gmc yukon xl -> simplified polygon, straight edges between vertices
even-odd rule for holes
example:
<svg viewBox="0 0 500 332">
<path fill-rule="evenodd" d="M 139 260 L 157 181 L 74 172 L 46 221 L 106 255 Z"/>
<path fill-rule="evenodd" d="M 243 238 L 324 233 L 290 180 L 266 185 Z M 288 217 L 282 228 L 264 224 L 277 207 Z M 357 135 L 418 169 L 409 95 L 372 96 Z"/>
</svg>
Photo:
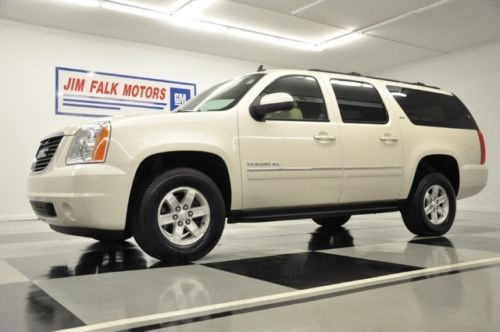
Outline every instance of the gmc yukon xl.
<svg viewBox="0 0 500 332">
<path fill-rule="evenodd" d="M 486 186 L 488 172 L 485 162 L 485 145 L 483 136 L 469 111 L 454 94 L 429 86 L 349 74 L 320 71 L 270 70 L 253 73 L 212 87 L 179 107 L 172 113 L 121 115 L 89 123 L 71 126 L 42 140 L 28 180 L 28 196 L 35 213 L 55 230 L 63 233 L 87 236 L 103 241 L 127 239 L 132 236 L 146 253 L 161 260 L 195 260 L 207 254 L 218 242 L 226 223 L 309 218 L 326 228 L 335 228 L 347 222 L 352 215 L 399 211 L 408 230 L 422 236 L 444 235 L 454 223 L 457 200 L 477 194 Z"/>
</svg>

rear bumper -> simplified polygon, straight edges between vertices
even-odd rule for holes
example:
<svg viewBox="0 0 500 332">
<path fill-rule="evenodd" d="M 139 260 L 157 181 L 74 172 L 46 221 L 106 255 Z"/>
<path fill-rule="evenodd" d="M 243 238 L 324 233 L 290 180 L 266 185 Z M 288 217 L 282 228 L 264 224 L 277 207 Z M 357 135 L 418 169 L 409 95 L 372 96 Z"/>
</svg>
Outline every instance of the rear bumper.
<svg viewBox="0 0 500 332">
<path fill-rule="evenodd" d="M 457 194 L 457 199 L 461 199 L 469 197 L 478 194 L 481 190 L 485 188 L 487 183 L 488 177 L 488 170 L 487 166 L 483 165 L 464 165 L 460 170 L 460 186 L 458 196 Z"/>
<path fill-rule="evenodd" d="M 131 181 L 124 171 L 114 166 L 105 164 L 89 164 L 53 168 L 40 174 L 31 174 L 28 179 L 28 197 L 37 216 L 49 224 L 66 228 L 71 227 L 104 230 L 125 230 L 126 218 Z"/>
</svg>

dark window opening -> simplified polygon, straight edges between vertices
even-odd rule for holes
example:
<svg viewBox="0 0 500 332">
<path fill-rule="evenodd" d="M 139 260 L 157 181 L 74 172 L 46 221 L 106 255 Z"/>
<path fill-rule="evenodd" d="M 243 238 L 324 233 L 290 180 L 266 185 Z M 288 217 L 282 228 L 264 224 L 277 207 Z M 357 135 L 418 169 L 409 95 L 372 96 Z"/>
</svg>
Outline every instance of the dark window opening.
<svg viewBox="0 0 500 332">
<path fill-rule="evenodd" d="M 368 83 L 355 81 L 332 79 L 330 82 L 335 93 L 341 116 L 343 122 L 346 123 L 384 124 L 388 122 L 388 114 L 384 104 L 378 92 L 374 86 Z"/>
<path fill-rule="evenodd" d="M 477 126 L 471 114 L 465 106 L 456 96 L 395 86 L 387 86 L 388 90 L 398 103 L 412 123 L 416 125 L 465 129 L 477 129 Z"/>
</svg>

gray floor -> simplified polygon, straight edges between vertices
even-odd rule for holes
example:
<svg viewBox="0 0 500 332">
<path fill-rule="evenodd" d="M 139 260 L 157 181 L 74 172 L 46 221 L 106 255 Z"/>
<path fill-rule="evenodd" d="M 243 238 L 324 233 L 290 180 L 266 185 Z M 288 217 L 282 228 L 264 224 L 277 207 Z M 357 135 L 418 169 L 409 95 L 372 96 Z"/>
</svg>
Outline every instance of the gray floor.
<svg viewBox="0 0 500 332">
<path fill-rule="evenodd" d="M 0 331 L 43 331 L 84 326 L 120 320 L 108 326 L 107 330 L 125 330 L 129 328 L 140 330 L 209 331 L 500 331 L 500 259 L 500 237 L 500 213 L 459 211 L 455 225 L 445 238 L 416 238 L 406 230 L 398 214 L 375 215 L 354 217 L 343 230 L 332 232 L 323 230 L 310 220 L 228 225 L 220 242 L 213 252 L 200 261 L 176 266 L 159 262 L 144 254 L 133 241 L 113 246 L 101 245 L 92 240 L 56 234 L 40 221 L 0 222 Z M 321 296 L 311 296 L 317 289 Z M 456 268 L 440 269 L 455 264 Z"/>
</svg>

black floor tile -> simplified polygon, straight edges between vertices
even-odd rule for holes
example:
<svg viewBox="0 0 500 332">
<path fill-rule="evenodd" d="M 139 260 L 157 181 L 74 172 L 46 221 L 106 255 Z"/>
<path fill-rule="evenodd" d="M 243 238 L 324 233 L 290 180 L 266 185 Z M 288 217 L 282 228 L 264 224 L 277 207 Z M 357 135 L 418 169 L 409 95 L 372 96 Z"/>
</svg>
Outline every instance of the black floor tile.
<svg viewBox="0 0 500 332">
<path fill-rule="evenodd" d="M 71 253 L 59 254 L 36 257 L 26 257 L 9 259 L 5 260 L 31 280 L 62 278 L 74 276 L 117 272 L 183 265 L 189 264 L 187 263 L 171 264 L 154 260 L 145 254 L 137 247 L 134 244 L 126 242 L 110 244 L 96 243 L 89 246 L 83 251 L 79 253 Z"/>
<path fill-rule="evenodd" d="M 299 289 L 303 289 L 385 275 L 402 272 L 422 269 L 419 267 L 409 266 L 364 259 L 314 252 L 309 253 L 291 254 L 223 262 L 206 264 L 206 266 L 286 286 Z"/>
<path fill-rule="evenodd" d="M 454 236 L 449 238 L 443 237 L 430 238 L 422 239 L 415 239 L 410 242 L 413 243 L 422 244 L 426 245 L 441 246 L 456 248 L 489 251 L 496 252 L 500 252 L 500 239 L 496 238 L 491 238 L 480 236 Z"/>
<path fill-rule="evenodd" d="M 18 332 L 27 331 L 50 331 L 81 326 L 85 324 L 68 310 L 35 285 L 29 282 L 0 285 L 0 331 L 14 331 Z"/>
</svg>

